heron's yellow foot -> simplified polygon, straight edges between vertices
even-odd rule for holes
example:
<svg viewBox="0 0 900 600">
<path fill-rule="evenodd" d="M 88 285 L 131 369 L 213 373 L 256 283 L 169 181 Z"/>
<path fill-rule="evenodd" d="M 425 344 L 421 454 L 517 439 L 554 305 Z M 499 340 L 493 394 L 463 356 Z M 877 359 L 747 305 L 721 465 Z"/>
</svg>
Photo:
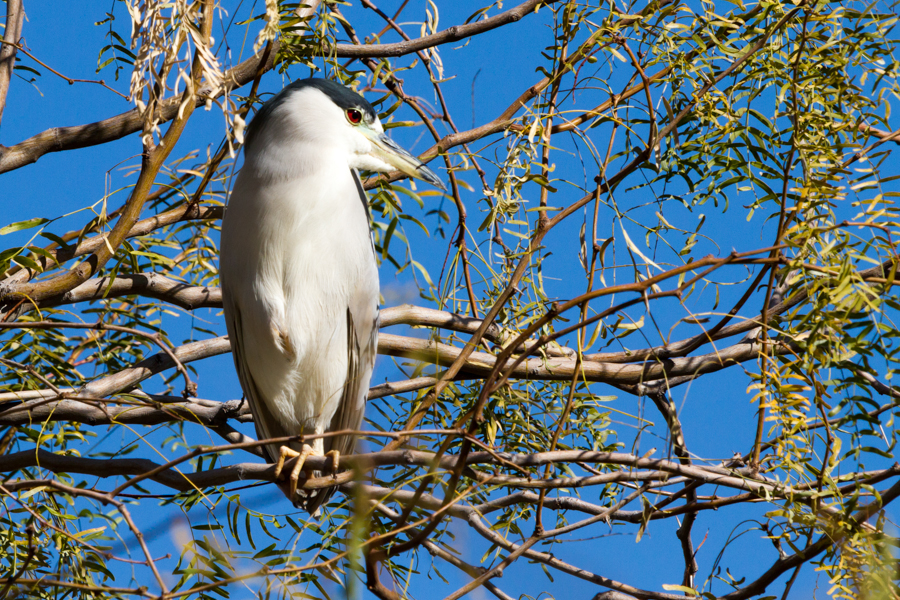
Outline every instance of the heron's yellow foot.
<svg viewBox="0 0 900 600">
<path fill-rule="evenodd" d="M 340 455 L 340 451 L 336 450 L 332 450 L 325 454 L 326 457 L 331 457 L 332 463 L 332 475 L 336 480 L 339 467 Z"/>
<path fill-rule="evenodd" d="M 290 486 L 289 487 L 290 497 L 293 501 L 298 485 L 298 480 L 304 464 L 307 457 L 315 453 L 314 449 L 311 446 L 304 444 L 300 452 L 298 452 L 287 446 L 281 446 L 279 458 L 276 464 L 275 477 L 279 478 L 287 458 L 296 458 L 297 459 L 289 477 Z"/>
</svg>

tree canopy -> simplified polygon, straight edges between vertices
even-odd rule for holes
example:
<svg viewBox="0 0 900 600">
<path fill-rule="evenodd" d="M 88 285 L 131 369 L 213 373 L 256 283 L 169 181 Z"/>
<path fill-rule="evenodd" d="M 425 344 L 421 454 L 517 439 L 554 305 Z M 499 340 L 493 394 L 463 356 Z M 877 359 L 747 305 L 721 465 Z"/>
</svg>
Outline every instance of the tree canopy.
<svg viewBox="0 0 900 600">
<path fill-rule="evenodd" d="M 828 595 L 837 598 L 898 598 L 896 514 L 900 469 L 895 457 L 900 388 L 891 385 L 898 359 L 897 142 L 890 114 L 898 98 L 897 3 L 811 0 L 526 0 L 522 4 L 428 0 L 336 1 L 127 0 L 47 7 L 24 0 L 7 0 L 0 60 L 0 190 L 0 505 L 0 598 L 462 598 L 742 598 Z M 231 364 L 218 287 L 218 235 L 246 126 L 262 103 L 290 80 L 326 76 L 365 94 L 394 138 L 413 150 L 449 183 L 446 195 L 396 174 L 364 174 L 382 285 L 379 357 L 357 454 L 341 459 L 347 471 L 302 479 L 304 488 L 338 488 L 316 518 L 297 512 L 275 485 Z M 92 117 L 72 126 L 59 118 L 69 103 L 83 102 Z M 91 64 L 79 73 L 59 65 Z"/>
</svg>

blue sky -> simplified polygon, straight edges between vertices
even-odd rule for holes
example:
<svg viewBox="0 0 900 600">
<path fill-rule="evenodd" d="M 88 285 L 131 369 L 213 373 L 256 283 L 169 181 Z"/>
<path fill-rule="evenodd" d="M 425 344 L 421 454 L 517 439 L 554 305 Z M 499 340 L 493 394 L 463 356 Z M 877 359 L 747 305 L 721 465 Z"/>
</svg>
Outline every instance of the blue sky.
<svg viewBox="0 0 900 600">
<path fill-rule="evenodd" d="M 460 129 L 493 118 L 541 75 L 532 70 L 552 38 L 544 11 L 509 27 L 441 49 L 447 81 L 442 87 Z M 94 204 L 110 191 L 134 181 L 124 167 L 139 163 L 140 142 L 136 134 L 109 144 L 42 157 L 37 163 L 3 175 L 4 202 L 0 205 L 0 222 L 7 223 L 39 216 L 53 218 Z M 572 535 L 568 541 L 579 539 L 582 533 L 598 538 L 553 546 L 552 551 L 560 557 L 608 577 L 653 590 L 666 583 L 680 583 L 683 564 L 673 521 L 654 522 L 639 544 L 634 541 L 634 528 L 594 529 Z M 708 459 L 726 459 L 749 450 L 757 417 L 746 390 L 749 381 L 740 369 L 730 369 L 674 390 L 673 396 L 684 423 L 688 445 L 694 453 Z M 13 81 L 0 130 L 0 143 L 7 146 L 52 127 L 88 123 L 131 109 L 131 104 L 102 87 L 87 83 L 70 85 L 25 58 L 22 63 L 43 72 L 33 85 L 19 78 Z M 121 91 L 127 91 L 128 70 L 115 83 L 109 69 L 96 76 L 97 52 L 105 43 L 105 26 L 94 26 L 110 8 L 112 1 L 72 3 L 28 1 L 24 37 L 31 52 L 68 77 L 102 78 Z M 756 578 L 778 555 L 753 524 L 767 508 L 761 504 L 703 512 L 693 529 L 699 567 L 698 584 L 707 577 L 721 548 L 730 536 L 743 534 L 727 548 L 722 564 L 730 566 L 735 577 Z M 748 224 L 745 211 L 736 209 L 752 198 L 730 197 L 732 212 L 709 205 L 691 210 L 666 205 L 666 218 L 674 225 L 693 230 L 702 212 L 708 220 L 704 230 L 734 246 L 705 249 L 720 255 L 766 246 L 772 226 L 761 226 L 762 214 Z M 554 250 L 547 263 L 559 280 L 547 280 L 547 289 L 556 298 L 569 298 L 583 290 L 583 274 L 577 260 L 579 217 L 552 233 L 546 244 Z M 496 584 L 513 596 L 551 590 L 557 598 L 588 598 L 602 589 L 556 572 L 552 584 L 537 566 L 520 560 Z M 225 401 L 242 395 L 228 355 L 196 364 L 201 397 Z M 141 503 L 141 519 L 153 527 L 151 549 L 156 555 L 171 552 L 183 529 L 176 509 Z M 632 451 L 641 454 L 655 447 L 661 457 L 667 449 L 654 405 L 603 386 L 594 386 L 595 393 L 618 396 L 614 408 L 657 421 Z M 217 110 L 196 112 L 172 156 L 191 150 L 215 149 L 223 131 L 223 116 Z M 419 212 L 431 235 L 409 226 L 406 230 L 417 257 L 433 274 L 438 273 L 449 241 L 433 234 L 438 221 Z M 595 173 L 589 164 L 582 165 L 581 147 L 570 139 L 559 141 L 570 162 L 557 164 L 557 175 L 588 185 Z M 273 485 L 241 492 L 244 504 L 281 515 L 294 511 Z M 408 271 L 397 277 L 387 266 L 382 271 L 382 289 L 387 303 L 418 302 Z M 411 592 L 416 598 L 440 598 L 454 590 L 433 576 L 426 578 L 429 557 L 423 551 Z M 631 214 L 651 222 L 656 209 L 648 190 L 622 187 L 616 201 L 625 206 L 649 205 Z M 440 2 L 440 28 L 463 22 L 478 5 L 472 2 Z M 828 585 L 806 565 L 795 585 L 795 597 L 824 596 Z M 422 128 L 392 130 L 392 135 L 415 154 L 431 145 Z M 478 177 L 472 171 L 461 175 L 474 189 L 463 196 L 473 225 L 482 220 Z M 460 526 L 453 526 L 457 544 L 472 550 L 466 558 L 477 560 L 487 547 L 479 537 Z M 275 92 L 291 79 L 308 76 L 308 69 L 293 67 L 284 76 L 269 72 L 262 80 L 261 91 Z M 434 101 L 430 85 L 414 72 L 406 78 L 406 91 Z M 380 357 L 372 383 L 398 378 L 398 371 L 386 357 Z M 673 301 L 658 308 L 663 331 L 684 314 Z M 173 342 L 190 335 L 190 316 L 169 319 Z M 350 19 L 381 28 L 371 13 L 356 6 L 342 9 Z M 574 201 L 583 193 L 563 186 L 549 203 L 558 207 Z M 197 311 L 196 319 L 208 319 L 213 329 L 224 334 L 224 325 L 217 311 Z M 451 566 L 439 563 L 440 572 L 458 587 L 469 579 Z M 229 64 L 238 63 L 242 29 L 236 26 L 229 39 L 233 46 Z M 83 212 L 53 225 L 58 234 L 86 220 Z M 422 18 L 425 3 L 415 0 L 403 15 L 410 20 Z M 190 511 L 191 521 L 223 516 L 221 509 L 207 515 L 199 505 Z M 261 2 L 251 11 L 246 0 L 238 11 L 224 3 L 241 18 L 261 12 Z M 629 448 L 634 436 L 630 422 L 619 429 L 619 437 Z M 25 233 L 2 240 L 6 246 L 28 241 Z M 144 388 L 151 392 L 163 389 L 162 381 L 153 381 Z M 608 213 L 601 225 L 609 232 L 615 224 Z M 385 0 L 383 8 L 391 13 L 400 2 Z M 120 204 L 127 190 L 110 199 L 111 207 Z M 784 578 L 770 588 L 772 594 L 782 592 Z M 709 307 L 714 300 L 707 294 L 697 305 Z M 115 6 L 117 19 L 127 18 L 122 6 Z M 452 201 L 442 203 L 455 222 Z M 490 597 L 483 589 L 472 594 L 473 598 Z M 111 448 L 120 443 L 119 438 L 102 442 Z M 673 338 L 688 335 L 683 324 Z M 712 590 L 724 594 L 726 587 L 718 583 Z M 236 587 L 233 598 L 247 597 Z M 604 144 L 602 129 L 593 134 Z M 431 163 L 442 176 L 443 164 Z M 673 185 L 668 193 L 685 193 Z M 425 335 L 405 328 L 406 335 Z M 493 147 L 503 153 L 503 141 Z M 744 275 L 730 275 L 734 282 Z"/>
</svg>

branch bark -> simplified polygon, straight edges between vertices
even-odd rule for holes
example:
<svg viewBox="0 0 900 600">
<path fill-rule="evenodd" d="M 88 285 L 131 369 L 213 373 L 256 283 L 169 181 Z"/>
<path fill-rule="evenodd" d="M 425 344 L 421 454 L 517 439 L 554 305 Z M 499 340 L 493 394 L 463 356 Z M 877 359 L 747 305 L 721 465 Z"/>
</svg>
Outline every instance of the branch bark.
<svg viewBox="0 0 900 600">
<path fill-rule="evenodd" d="M 188 310 L 203 308 L 222 308 L 222 292 L 218 287 L 195 286 L 175 280 L 153 272 L 124 275 L 113 278 L 105 277 L 92 279 L 58 297 L 49 299 L 42 303 L 41 307 L 51 307 L 124 296 L 137 295 L 161 300 Z"/>
<path fill-rule="evenodd" d="M 723 369 L 732 365 L 753 360 L 758 357 L 761 346 L 755 342 L 736 345 L 705 355 L 636 365 L 583 361 L 578 372 L 579 379 L 590 382 L 599 382 L 623 385 L 638 385 L 651 381 L 680 376 L 694 377 Z M 378 353 L 413 359 L 443 366 L 451 366 L 464 351 L 451 345 L 388 334 L 380 334 Z M 536 357 L 524 359 L 512 370 L 511 377 L 518 379 L 566 381 L 571 379 L 576 372 L 577 359 Z M 490 374 L 497 361 L 495 356 L 482 352 L 472 352 L 461 367 L 466 373 L 483 377 Z"/>
<path fill-rule="evenodd" d="M 121 401 L 112 404 L 108 401 L 89 401 L 85 399 L 65 399 L 56 400 L 34 399 L 3 408 L 0 412 L 0 426 L 17 426 L 52 421 L 77 422 L 95 426 L 117 424 L 152 425 L 176 421 L 188 421 L 210 426 L 222 425 L 229 419 L 245 422 L 253 421 L 249 405 L 240 399 L 223 402 L 199 399 L 184 400 L 176 397 L 155 399 L 150 396 L 146 399 L 138 398 L 131 402 Z"/>
</svg>

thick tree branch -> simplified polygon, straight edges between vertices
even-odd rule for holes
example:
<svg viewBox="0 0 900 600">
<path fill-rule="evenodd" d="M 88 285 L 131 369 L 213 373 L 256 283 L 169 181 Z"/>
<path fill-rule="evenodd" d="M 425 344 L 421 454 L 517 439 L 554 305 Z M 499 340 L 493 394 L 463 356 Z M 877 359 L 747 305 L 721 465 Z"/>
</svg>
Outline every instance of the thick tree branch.
<svg viewBox="0 0 900 600">
<path fill-rule="evenodd" d="M 221 308 L 221 292 L 218 288 L 188 285 L 155 273 L 140 273 L 122 276 L 111 282 L 106 277 L 88 281 L 60 297 L 47 300 L 47 306 L 51 306 L 135 294 L 156 298 L 188 309 L 203 308 Z M 701 334 L 668 345 L 614 353 L 600 353 L 583 355 L 586 362 L 614 364 L 657 360 L 665 362 L 705 343 L 747 332 L 760 325 L 758 316 L 739 323 L 721 328 L 713 335 Z M 448 312 L 410 305 L 381 309 L 380 327 L 403 324 L 430 327 L 439 327 L 465 333 L 475 333 L 481 324 L 480 320 Z M 808 290 L 802 289 L 768 310 L 770 317 L 780 315 L 808 299 Z M 889 259 L 882 264 L 860 272 L 860 281 L 876 280 L 876 284 L 889 276 L 895 260 Z M 179 208 L 165 213 L 165 218 L 155 217 L 141 221 L 133 231 L 137 236 L 160 220 L 174 222 L 182 219 L 185 211 Z M 427 362 L 435 355 L 445 360 L 455 353 L 452 346 L 438 344 L 428 348 Z M 497 325 L 491 323 L 484 336 L 497 343 L 508 343 L 509 339 Z M 639 395 L 654 393 L 659 391 L 641 381 L 633 384 L 641 387 L 630 391 Z M 570 348 L 548 347 L 548 354 L 552 356 L 572 356 Z M 398 351 L 421 352 L 422 342 L 413 342 L 406 348 L 397 345 Z M 197 218 L 218 218 L 213 214 L 219 209 L 205 209 L 197 213 Z M 670 378 L 665 384 L 671 387 L 677 382 Z"/>
<path fill-rule="evenodd" d="M 559 358 L 528 358 L 519 363 L 511 374 L 512 378 L 534 380 L 571 380 L 577 365 L 579 378 L 585 381 L 633 385 L 662 378 L 684 376 L 694 377 L 726 368 L 732 365 L 757 359 L 760 349 L 759 343 L 743 343 L 705 355 L 642 365 L 625 365 L 583 361 L 579 367 L 577 359 Z M 166 353 L 159 353 L 118 372 L 93 381 L 84 386 L 78 396 L 101 398 L 128 390 L 157 373 L 176 367 L 177 363 Z M 442 366 L 453 365 L 462 354 L 463 348 L 415 338 L 382 333 L 378 342 L 378 354 L 414 359 Z M 183 345 L 172 350 L 175 357 L 182 365 L 232 351 L 227 337 L 222 336 Z M 482 352 L 472 352 L 460 366 L 468 376 L 485 376 L 491 372 L 497 360 L 493 355 Z M 422 378 L 425 386 L 433 384 L 432 378 Z M 28 323 L 21 323 L 16 327 L 27 327 Z"/>
<path fill-rule="evenodd" d="M 582 361 L 578 373 L 579 379 L 584 381 L 634 385 L 670 377 L 687 376 L 694 377 L 726 368 L 732 365 L 757 359 L 761 345 L 754 343 L 736 344 L 736 345 L 705 355 L 637 365 Z M 462 349 L 445 344 L 382 333 L 379 337 L 379 354 L 410 358 L 443 366 L 451 366 L 461 355 Z M 571 379 L 575 373 L 577 360 L 564 358 L 537 358 L 525 358 L 511 371 L 511 378 L 522 379 L 566 381 Z M 466 373 L 479 376 L 488 376 L 498 360 L 495 356 L 482 352 L 472 352 L 461 367 Z"/>
<path fill-rule="evenodd" d="M 101 398 L 127 390 L 155 374 L 175 367 L 176 363 L 166 353 L 158 353 L 130 367 L 111 375 L 93 381 L 84 386 L 78 395 L 90 398 Z M 174 356 L 183 364 L 210 357 L 227 353 L 231 351 L 230 344 L 226 336 L 222 336 L 183 345 L 174 349 Z"/>
<path fill-rule="evenodd" d="M 117 276 L 114 280 L 106 277 L 92 279 L 58 297 L 49 299 L 42 303 L 41 307 L 51 307 L 110 298 L 135 295 L 158 299 L 188 310 L 203 308 L 222 308 L 222 297 L 220 287 L 195 286 L 175 280 L 153 272 Z"/>
<path fill-rule="evenodd" d="M 787 486 L 780 482 L 753 477 L 748 469 L 732 469 L 714 466 L 685 466 L 675 461 L 637 456 L 625 453 L 582 451 L 559 451 L 530 454 L 500 454 L 486 451 L 470 452 L 467 456 L 445 455 L 438 457 L 435 453 L 411 450 L 387 450 L 366 454 L 352 455 L 341 458 L 342 468 L 365 470 L 389 466 L 432 466 L 436 460 L 439 467 L 449 471 L 459 466 L 490 465 L 502 467 L 507 464 L 525 468 L 534 468 L 556 463 L 580 463 L 610 465 L 625 468 L 659 471 L 663 480 L 670 476 L 687 477 L 703 484 L 726 487 L 754 494 L 758 497 L 798 500 L 821 497 L 821 492 L 808 486 Z M 62 455 L 33 449 L 0 457 L 0 472 L 14 472 L 24 468 L 39 466 L 57 473 L 78 473 L 100 477 L 139 476 L 152 472 L 151 480 L 179 491 L 218 486 L 241 480 L 275 481 L 273 464 L 243 463 L 192 473 L 183 473 L 173 467 L 160 470 L 161 465 L 147 459 L 96 459 Z M 345 471 L 335 476 L 329 475 L 307 479 L 303 489 L 319 489 L 337 486 L 353 481 L 353 471 Z M 190 457 L 232 449 L 244 449 L 245 444 L 253 447 L 294 438 L 277 439 L 210 448 L 192 453 Z M 306 463 L 310 469 L 325 471 L 330 467 L 331 457 L 309 456 Z M 877 473 L 877 480 L 897 477 L 900 473 L 900 464 Z M 517 487 L 517 480 L 499 484 Z"/>
<path fill-rule="evenodd" d="M 190 399 L 177 402 L 177 398 L 157 398 L 136 396 L 133 401 L 119 400 L 115 402 L 72 399 L 51 400 L 35 399 L 7 406 L 0 404 L 0 426 L 30 425 L 50 421 L 78 422 L 94 426 L 116 424 L 153 425 L 178 421 L 188 421 L 210 426 L 220 426 L 230 419 L 245 422 L 253 421 L 249 405 L 240 399 L 223 402 L 199 399 Z"/>
<path fill-rule="evenodd" d="M 93 146 L 116 140 L 140 131 L 144 123 L 144 118 L 136 108 L 129 111 L 97 122 L 84 125 L 53 128 L 35 135 L 13 146 L 0 148 L 0 173 L 11 171 L 35 162 L 45 154 Z M 276 53 L 272 51 L 263 65 L 258 57 L 251 57 L 225 73 L 225 89 L 229 90 L 243 86 L 252 81 L 261 67 L 265 72 L 272 68 Z M 157 107 L 157 117 L 160 124 L 170 121 L 177 116 L 182 101 L 182 97 L 176 96 L 162 101 Z M 217 98 L 209 87 L 200 87 L 196 100 L 190 104 L 191 108 L 205 104 L 208 98 Z"/>
</svg>

